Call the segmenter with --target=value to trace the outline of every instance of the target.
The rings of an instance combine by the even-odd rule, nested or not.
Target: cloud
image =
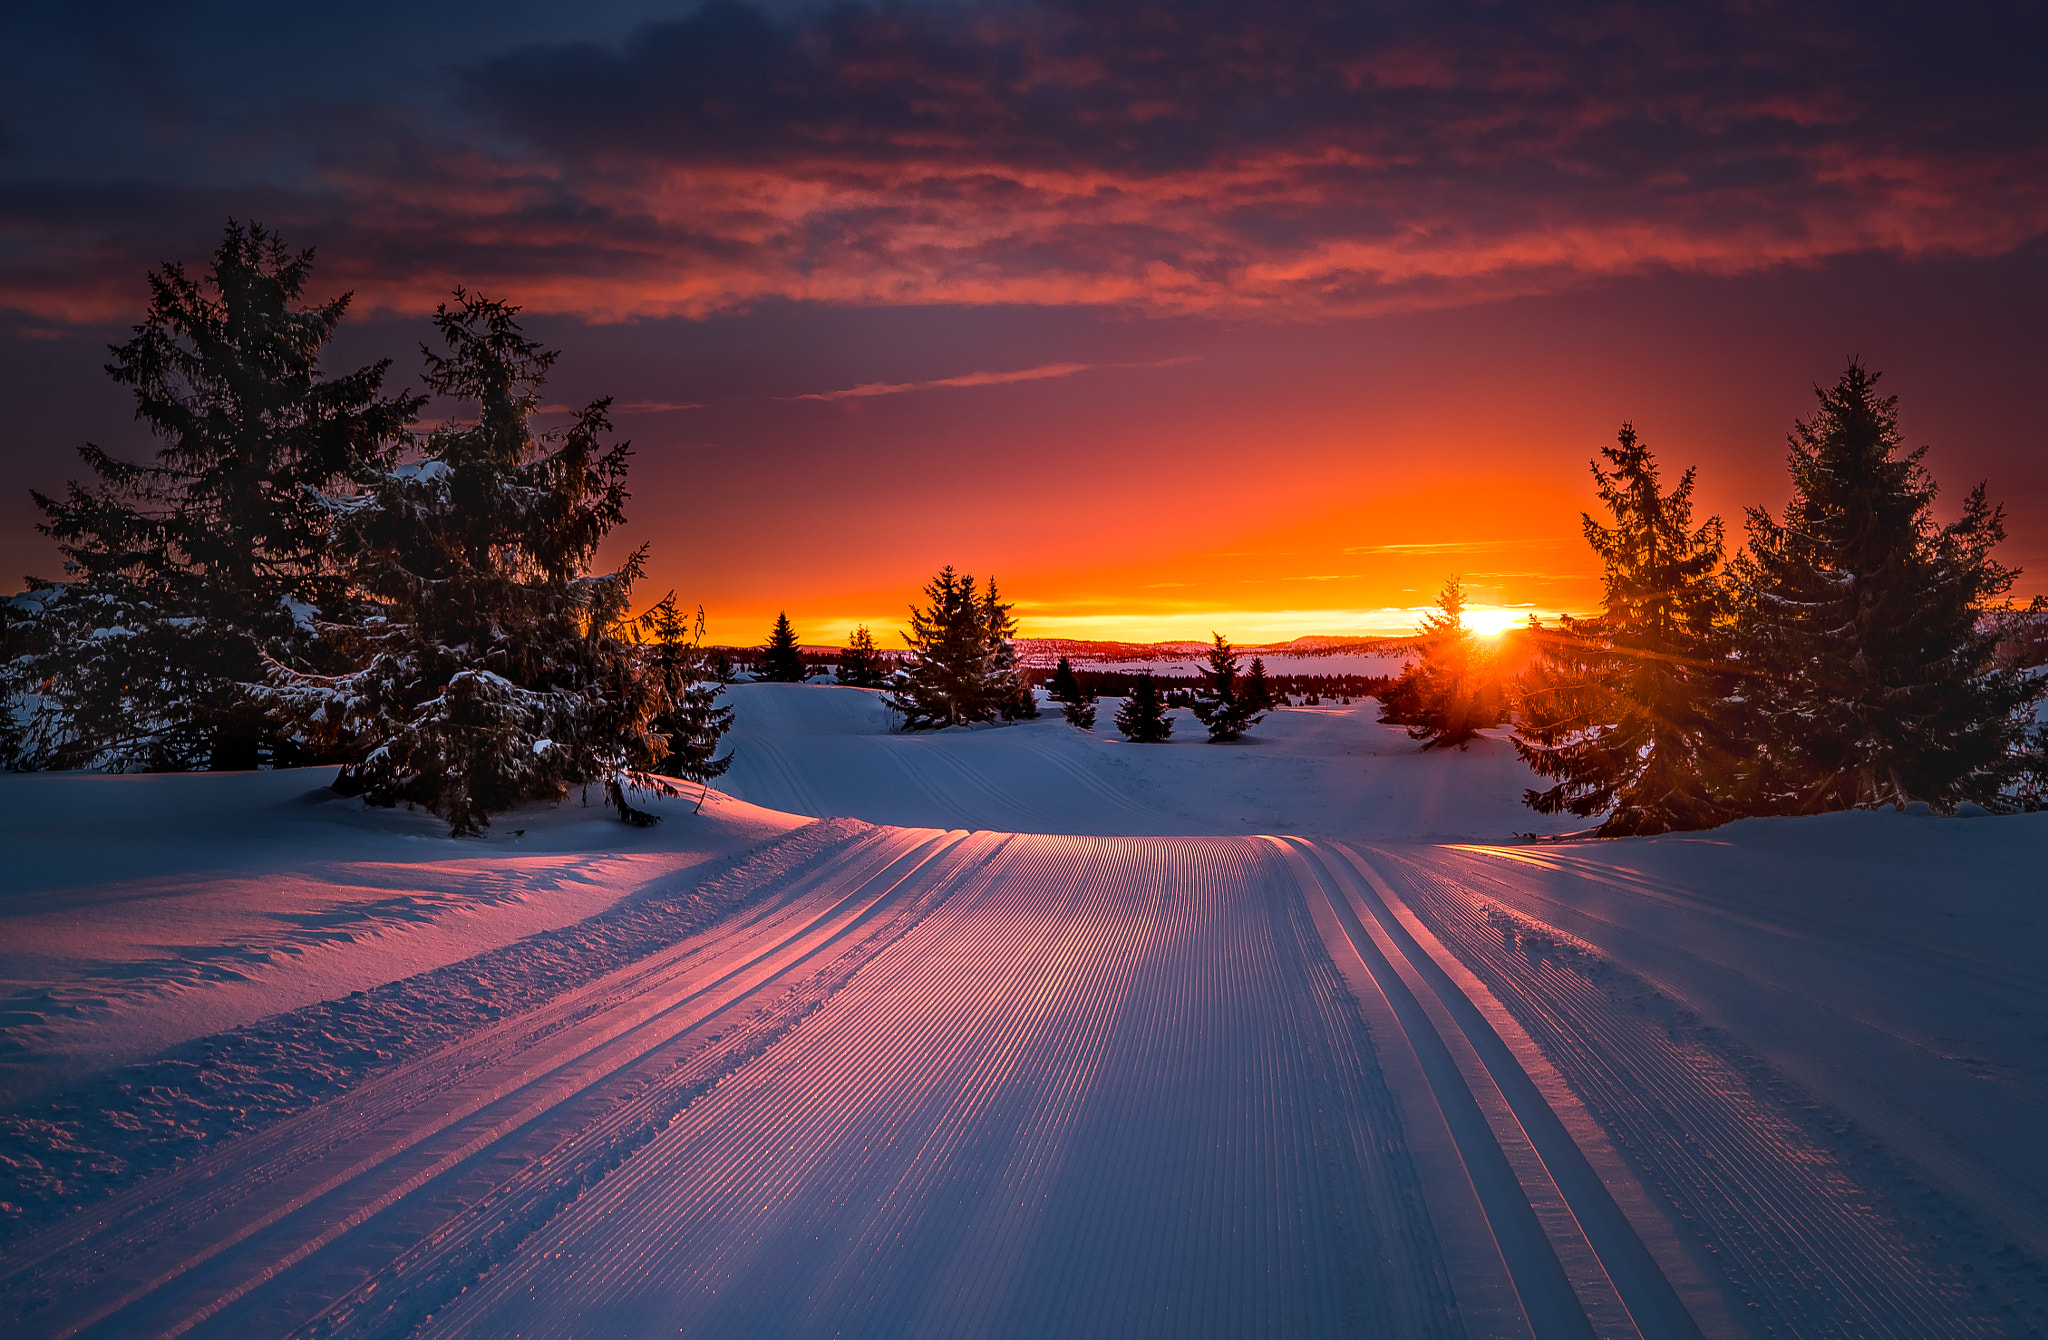
[[[833,391],[807,393],[780,399],[806,401],[836,401],[892,395],[941,388],[962,388],[1009,384],[1065,377],[1083,372],[1115,368],[1175,366],[1196,360],[1184,357],[1141,363],[1083,363],[1063,362],[1004,372],[981,371],[957,376],[899,383],[873,382]]]
[[[139,267],[204,246],[224,212],[251,213],[322,245],[322,275],[355,287],[362,305],[418,312],[459,281],[590,320],[706,315],[778,298],[820,303],[1100,305],[1156,314],[1341,316],[1479,303],[1664,270],[1733,275],[1859,253],[1997,256],[2048,232],[2048,135],[2033,62],[2044,20],[2026,7],[1961,1],[1932,23],[1914,11],[1837,3],[1570,4],[1563,0],[1334,5],[1298,0],[1261,4],[851,3],[791,10],[717,0],[609,43],[548,42],[457,61],[454,106],[364,102],[340,57],[293,71],[305,87],[273,117],[231,116],[196,77],[176,85],[181,125],[213,126],[151,177],[131,160],[81,161],[0,187],[0,304],[59,319],[103,319],[127,311]],[[140,122],[125,136],[95,121],[95,143],[157,143]]]
[[[1461,554],[1495,553],[1532,547],[1568,543],[1568,537],[1543,537],[1539,538],[1508,540],[1475,540],[1417,543],[1400,543],[1344,547],[1341,552],[1348,555]]]

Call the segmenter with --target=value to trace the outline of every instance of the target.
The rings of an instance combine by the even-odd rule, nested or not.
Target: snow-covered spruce
[[[476,834],[495,813],[527,800],[559,799],[574,785],[597,785],[628,822],[652,821],[626,799],[631,787],[672,793],[672,784],[652,774],[664,751],[653,721],[666,704],[621,628],[645,549],[610,574],[587,571],[602,538],[624,517],[628,445],[599,446],[609,428],[607,399],[590,403],[561,431],[536,435],[531,425],[554,354],[524,337],[512,305],[459,291],[434,317],[448,352],[427,352],[426,383],[436,394],[473,405],[475,415],[435,430],[419,463],[366,475],[357,493],[320,495],[331,513],[334,553],[365,602],[354,621],[328,623],[322,631],[352,654],[358,668],[336,675],[309,675],[275,663],[261,696],[347,764],[336,786],[375,805],[418,804],[444,817],[455,834]]]

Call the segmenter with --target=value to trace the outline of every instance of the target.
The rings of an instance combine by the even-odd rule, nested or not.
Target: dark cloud
[[[2043,20],[2016,6],[1849,5],[1486,3],[843,3],[805,10],[719,1],[636,27],[614,8],[592,41],[563,41],[562,19],[522,5],[503,26],[444,24],[436,41],[378,60],[401,10],[374,6],[353,42],[312,17],[211,59],[250,75],[208,80],[199,34],[144,23],[117,43],[74,36],[66,80],[127,91],[94,107],[94,134],[116,140],[107,117],[132,129],[122,148],[58,166],[66,131],[33,132],[1,203],[0,301],[50,316],[99,308],[91,275],[175,234],[189,252],[231,211],[305,227],[370,303],[415,310],[458,279],[516,292],[535,307],[602,318],[719,312],[774,298],[843,303],[1109,305],[1149,311],[1343,314],[1483,301],[1663,269],[1729,274],[1860,253],[1997,255],[2048,231],[2048,126],[2038,74]],[[483,50],[456,30],[505,32],[510,50]]]

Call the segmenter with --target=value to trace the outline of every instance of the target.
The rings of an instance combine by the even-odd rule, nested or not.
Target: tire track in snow
[[[9,1266],[5,1305],[21,1334],[182,1334],[457,1166],[474,1160],[520,1128],[856,931],[885,902],[958,844],[961,834],[876,830],[852,845],[846,859],[800,878],[796,887],[716,934],[694,938],[354,1090],[341,1098],[242,1142],[176,1176],[145,1184],[82,1227],[69,1226]]]
[[[1626,1149],[1736,1292],[1749,1325],[1771,1334],[1897,1337],[2004,1334],[2008,1323],[1971,1284],[1903,1233],[1885,1198],[1812,1137],[1779,1097],[1757,1083],[1757,1067],[1729,1054],[1668,1000],[1566,934],[1519,914],[1504,913],[1479,892],[1472,874],[1434,855],[1381,853],[1376,863],[1402,882],[1409,907],[1499,999],[1619,1145]]]
[[[903,1335],[1454,1334],[1457,1322],[1395,1112],[1355,1007],[1343,990],[1282,860],[1244,839],[1131,841],[1023,836],[876,959],[807,1021],[682,1116],[425,1328],[432,1335],[653,1333]]]

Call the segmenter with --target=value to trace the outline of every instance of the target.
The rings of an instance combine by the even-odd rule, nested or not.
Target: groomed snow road
[[[11,1336],[1415,1336],[1964,1335],[2005,1333],[1993,1301],[1885,1210],[1857,1170],[1812,1138],[1700,1030],[1685,1031],[1571,958],[1573,940],[1478,894],[1455,853],[1267,838],[1107,838],[869,828],[707,930],[395,1069],[16,1245],[0,1274],[0,1330]]]

